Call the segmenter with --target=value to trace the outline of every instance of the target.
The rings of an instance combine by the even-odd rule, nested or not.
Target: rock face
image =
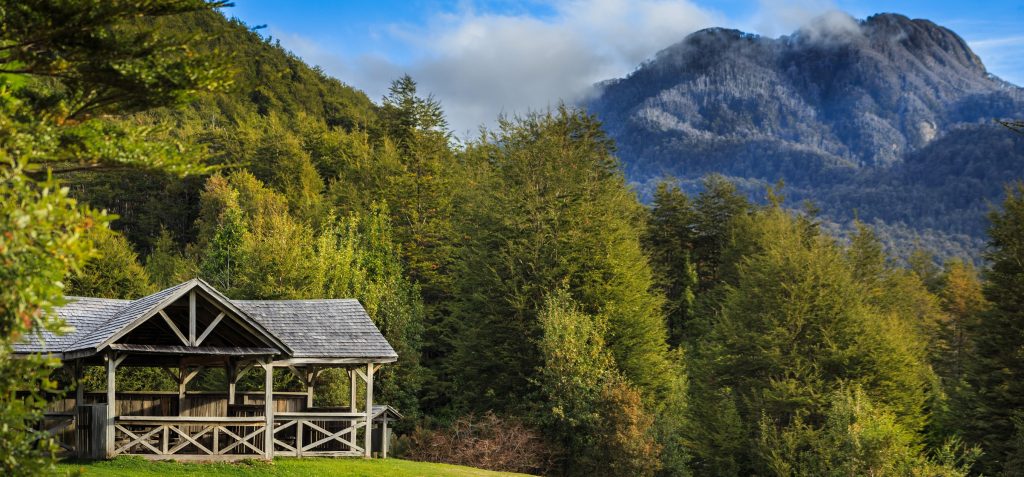
[[[784,179],[792,199],[813,199],[831,219],[843,224],[857,208],[861,219],[942,235],[963,234],[968,242],[984,234],[984,200],[998,197],[1003,181],[1024,176],[1024,147],[992,119],[1024,115],[1024,90],[988,74],[981,61],[957,34],[926,20],[913,20],[898,14],[879,14],[859,22],[839,12],[823,16],[793,34],[774,39],[718,28],[699,31],[662,51],[625,78],[603,82],[585,106],[600,117],[616,141],[629,178],[645,187],[651,180],[671,174],[688,182],[707,173],[722,173],[754,188]],[[941,198],[959,218],[948,223],[924,214],[891,213],[873,202],[881,199],[869,193],[877,187],[907,187],[927,201],[943,195],[942,190],[921,186],[919,182],[947,183],[951,177],[937,178],[906,177],[910,161],[919,170],[921,162],[939,162],[941,173],[957,175],[972,170],[999,170],[981,186],[988,189],[954,201]],[[950,166],[965,159],[949,157],[949,149],[989,149],[992,141],[1010,141],[998,154],[1018,155],[1015,162],[989,154],[974,154],[962,170]],[[844,191],[863,188],[869,200]]]

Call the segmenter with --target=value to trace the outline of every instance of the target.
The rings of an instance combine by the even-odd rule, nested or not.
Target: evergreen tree
[[[459,387],[475,390],[462,401],[476,408],[515,409],[536,392],[530,381],[542,360],[536,344],[541,332],[537,316],[547,292],[563,285],[585,313],[602,315],[609,322],[607,342],[617,365],[629,379],[650,395],[661,395],[674,379],[672,366],[667,357],[660,296],[652,292],[653,276],[639,247],[640,206],[625,185],[607,139],[591,116],[562,107],[557,112],[533,115],[517,121],[504,121],[489,146],[489,176],[470,192],[472,196],[463,215],[462,234],[467,238],[456,275],[457,285],[454,321],[461,325],[458,354]]]
[[[138,262],[138,256],[124,236],[110,229],[100,228],[91,230],[92,240],[98,255],[91,260],[77,273],[71,275],[67,281],[67,294],[81,296],[132,299],[140,298],[154,291],[146,271]]]
[[[924,408],[930,375],[920,335],[908,318],[872,303],[868,289],[850,265],[846,254],[827,237],[808,233],[804,222],[773,206],[743,221],[741,228],[749,236],[740,243],[744,250],[753,250],[737,265],[737,284],[725,288],[723,306],[706,337],[699,344],[694,365],[695,406],[713,404],[718,396],[732,396],[743,433],[750,443],[766,435],[755,423],[763,420],[780,429],[799,421],[816,427],[826,420],[829,394],[844,385],[860,385],[872,400],[895,414],[898,423],[912,433],[919,431],[925,422]],[[768,472],[763,456],[749,453],[746,446],[732,447],[736,455],[721,455],[724,450],[699,446],[695,446],[696,467],[713,474],[728,475]],[[708,409],[694,413],[692,443],[704,440],[703,429],[735,435],[737,420],[731,420],[725,429],[713,419],[705,425],[698,419],[707,418]]]
[[[564,448],[563,473],[581,476],[603,473],[618,475],[652,475],[657,470],[659,447],[654,441],[652,428],[653,418],[645,414],[637,392],[621,377],[604,342],[607,325],[600,317],[591,317],[581,312],[565,291],[556,291],[548,297],[539,316],[543,330],[540,345],[545,360],[540,375],[545,414],[541,419]]]
[[[991,213],[990,242],[985,257],[991,265],[984,288],[984,296],[991,304],[991,309],[984,313],[974,326],[967,328],[972,337],[973,358],[970,363],[967,379],[972,395],[963,423],[965,436],[969,442],[980,445],[984,453],[979,461],[979,470],[985,474],[1012,473],[1019,470],[1008,467],[1016,430],[1013,420],[1024,412],[1024,356],[1020,351],[1024,343],[1024,248],[1024,184],[1018,183],[1007,189],[1002,208]]]
[[[694,317],[694,305],[698,284],[696,266],[693,259],[697,214],[690,198],[676,185],[666,181],[659,184],[654,195],[652,207],[643,239],[645,248],[651,257],[651,264],[656,273],[658,285],[666,297],[666,313],[670,345],[679,346],[687,335],[687,325]]]

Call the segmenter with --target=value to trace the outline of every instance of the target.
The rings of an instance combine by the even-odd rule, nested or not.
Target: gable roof
[[[270,331],[287,343],[292,348],[294,357],[311,358],[397,358],[397,354],[377,328],[359,302],[354,299],[325,299],[321,300],[239,300],[233,301],[250,316],[264,324]]]
[[[359,302],[353,299],[303,300],[230,300],[206,282],[194,279],[133,301],[83,297],[68,297],[68,303],[57,310],[59,316],[75,330],[60,336],[47,332],[28,335],[13,347],[16,353],[66,353],[73,352],[77,355],[90,355],[109,347],[117,340],[167,306],[194,289],[200,290],[220,306],[236,315],[257,334],[263,336],[286,356],[297,358],[349,358],[386,361],[397,360],[397,354],[373,323]]]

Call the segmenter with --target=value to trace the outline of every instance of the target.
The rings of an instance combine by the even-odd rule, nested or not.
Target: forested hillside
[[[41,357],[13,359],[10,344],[37,327],[60,329],[53,311],[63,294],[133,298],[198,275],[234,299],[358,298],[400,357],[380,370],[374,398],[402,411],[394,453],[409,458],[547,475],[620,476],[1015,475],[1024,464],[1024,318],[1021,314],[1024,278],[1024,184],[983,193],[1002,205],[986,217],[970,215],[974,194],[960,207],[953,195],[1013,174],[1020,138],[964,108],[954,120],[935,95],[887,97],[934,122],[941,134],[914,142],[908,134],[920,125],[885,130],[899,153],[871,154],[843,142],[845,131],[868,136],[887,114],[866,91],[855,109],[834,91],[835,112],[860,110],[841,128],[803,107],[775,132],[807,129],[788,143],[765,138],[765,149],[747,149],[745,135],[761,134],[749,124],[718,139],[679,122],[681,129],[711,139],[704,149],[667,150],[706,153],[706,162],[683,178],[700,192],[680,188],[676,180],[651,182],[645,206],[628,181],[640,163],[623,166],[615,150],[623,129],[569,105],[501,121],[462,144],[451,137],[442,105],[405,76],[395,79],[380,103],[308,66],[273,43],[218,12],[219,3],[158,1],[116,3],[97,13],[95,4],[23,5],[17,17],[0,17],[13,47],[1,63],[16,72],[0,77],[0,173],[0,251],[4,305],[0,309],[0,470],[15,475],[47,468],[55,448],[36,427],[56,364]],[[827,203],[825,216],[788,206],[820,177],[835,180],[827,190],[839,200],[864,200],[863,210],[926,217],[985,228],[987,270],[955,257],[939,265],[929,251],[917,250],[902,267],[887,254],[881,232],[902,226],[896,220],[877,229],[853,220],[847,240],[836,240]],[[940,96],[974,83],[981,64],[948,32],[925,29],[920,33],[947,51],[927,61],[952,68],[926,82]],[[772,163],[773,171],[808,172],[785,187],[761,188],[753,201],[749,181],[702,174],[722,169],[731,176],[760,164],[756,151],[805,150],[799,161]],[[747,43],[753,70],[774,42],[713,30],[687,39]],[[91,116],[66,115],[83,90],[124,93]],[[318,384],[317,405],[337,404],[349,394],[347,378],[326,371]],[[124,389],[170,387],[164,372],[143,368],[117,377]],[[881,171],[895,178],[859,195],[856,181]],[[766,97],[749,97],[750,108],[767,108],[757,122],[780,118]],[[147,46],[155,37],[180,55],[155,60]],[[208,370],[194,381],[211,389],[224,389],[224,376]],[[909,202],[917,190],[951,195],[925,203]],[[881,17],[872,29],[904,28],[903,18]],[[53,15],[74,19],[72,35],[53,25]],[[737,117],[713,126],[725,131],[754,119]],[[108,57],[120,58],[134,68],[102,69]],[[974,159],[979,150],[1009,154],[998,161]],[[274,389],[290,390],[298,381],[281,373]],[[144,72],[127,78],[89,75],[97,71]],[[69,65],[52,60],[67,51],[86,61]],[[977,85],[983,97],[1001,83],[991,78]],[[79,43],[80,36],[136,40]],[[635,75],[654,74],[667,53]],[[620,144],[624,154],[640,146],[627,139]],[[66,68],[60,78],[47,77],[48,68]],[[686,103],[686,96],[666,95],[667,103]],[[820,148],[798,146],[816,135]],[[111,222],[100,207],[121,215]]]
[[[1007,135],[994,120],[1019,117],[1024,109],[1024,91],[993,76],[958,35],[927,20],[911,20],[898,14],[879,14],[858,22],[839,13],[818,19],[794,34],[774,39],[723,29],[702,30],[667,48],[625,78],[605,82],[586,106],[601,119],[618,145],[628,178],[649,196],[655,182],[666,175],[678,176],[688,190],[697,190],[700,176],[717,172],[735,180],[748,195],[759,196],[766,186],[783,179],[791,208],[809,199],[821,210],[824,218],[848,230],[854,216],[875,226],[895,251],[905,257],[917,242],[951,257],[968,253],[979,257],[989,203],[997,201],[1004,181],[1024,175],[1024,139]]]

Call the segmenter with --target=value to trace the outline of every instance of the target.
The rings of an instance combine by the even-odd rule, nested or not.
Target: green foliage
[[[874,405],[865,393],[858,387],[833,391],[821,426],[809,424],[802,415],[797,415],[787,424],[781,427],[765,415],[760,422],[760,437],[758,449],[768,474],[787,477],[806,476],[849,476],[854,475],[889,476],[966,476],[978,451],[957,449],[955,441],[947,445],[943,453],[931,458],[924,454],[915,434],[899,424],[899,420],[892,412]]]
[[[97,252],[97,256],[87,262],[80,272],[70,275],[68,279],[66,293],[70,295],[94,297],[134,299],[147,295],[155,291],[149,280],[147,272],[138,262],[138,256],[124,236],[107,228],[98,228],[90,231],[90,238]]]
[[[983,294],[992,306],[974,325],[967,328],[973,339],[971,359],[969,363],[967,381],[972,394],[969,398],[970,408],[964,409],[963,432],[968,442],[982,446],[984,454],[979,461],[979,470],[987,474],[1014,471],[1006,465],[1010,455],[1014,453],[1015,419],[1024,409],[1024,358],[1019,351],[1024,343],[1024,320],[1021,315],[1024,308],[1024,184],[1018,183],[1007,189],[1002,208],[991,213],[990,243],[986,257],[991,264]]]
[[[373,205],[365,215],[353,214],[344,219],[323,216],[319,229],[294,217],[284,196],[263,184],[251,174],[243,171],[226,176],[215,175],[208,180],[201,199],[198,242],[195,246],[199,255],[201,275],[229,296],[238,299],[357,298],[399,355],[398,363],[383,368],[377,383],[381,400],[398,407],[412,420],[418,415],[417,395],[423,380],[423,370],[419,362],[424,309],[418,288],[407,279],[399,247],[394,241],[389,210],[383,205]],[[338,373],[327,373],[326,394],[341,395],[339,388],[347,389],[347,383]]]
[[[154,286],[159,289],[163,289],[185,281],[199,274],[191,262],[181,254],[168,231],[164,228],[155,242],[153,249],[146,258],[145,265],[145,270]]]
[[[78,273],[94,253],[93,243],[82,235],[89,229],[106,226],[107,216],[79,206],[41,165],[72,164],[71,168],[113,165],[137,165],[179,172],[192,172],[204,169],[195,156],[178,144],[154,141],[154,130],[118,120],[117,115],[176,103],[200,90],[212,90],[224,85],[223,72],[214,56],[196,55],[185,38],[158,35],[149,25],[153,18],[216,7],[203,1],[77,2],[5,2],[0,9],[0,32],[4,45],[0,54],[0,166],[0,211],[0,253],[3,257],[0,318],[0,469],[6,475],[35,475],[52,464],[53,440],[34,429],[45,404],[42,395],[55,389],[48,376],[55,363],[42,355],[13,360],[10,346],[26,333],[42,329],[61,330],[53,308],[62,303],[63,279],[70,273]],[[112,261],[123,263],[135,258],[124,242],[100,235],[99,239],[108,255],[83,272],[107,275],[100,289],[126,285],[110,269]],[[87,289],[85,278],[78,285]]]
[[[910,433],[922,428],[930,373],[923,351],[924,343],[911,318],[872,300],[871,290],[857,275],[846,256],[863,257],[859,252],[844,253],[830,238],[808,232],[805,222],[774,206],[743,220],[740,226],[746,236],[738,245],[749,251],[737,266],[737,284],[726,287],[721,312],[714,319],[710,332],[699,344],[693,372],[699,382],[694,389],[709,396],[695,399],[704,406],[723,393],[733,396],[743,435],[754,441],[760,432],[754,423],[764,419],[783,425],[801,420],[815,427],[825,422],[830,394],[843,385],[859,385],[879,406],[885,406]],[[719,450],[697,445],[696,458],[713,473],[763,472],[759,457],[736,448],[737,456],[718,455]],[[736,421],[713,418],[707,427],[713,432],[735,434]],[[702,440],[703,422],[696,421],[691,441]],[[693,413],[695,419],[707,418],[706,414]],[[711,468],[716,463],[725,463],[726,468]]]
[[[590,475],[604,472],[616,475],[652,475],[658,470],[660,447],[654,440],[652,429],[654,417],[645,412],[638,392],[625,380],[617,369],[604,341],[607,325],[600,317],[591,317],[581,312],[565,291],[557,291],[548,298],[539,316],[543,332],[540,345],[544,360],[540,378],[546,413],[541,419],[564,446],[565,456],[564,469],[565,475]]]
[[[653,201],[650,216],[643,239],[645,248],[649,253],[651,266],[656,271],[657,283],[666,295],[666,313],[670,344],[678,346],[687,335],[687,324],[694,319],[695,312],[694,307],[698,285],[697,267],[693,260],[696,230],[695,224],[697,213],[688,196],[676,185],[666,182],[658,183]]]
[[[0,473],[7,475],[35,475],[51,468],[56,445],[49,435],[37,429],[36,424],[42,417],[47,393],[57,393],[58,389],[49,374],[60,364],[55,358],[39,355],[15,359],[10,346],[25,335],[43,330],[58,331],[63,327],[53,311],[55,307],[63,304],[63,278],[69,271],[77,271],[93,254],[92,245],[82,236],[90,229],[99,226],[90,215],[104,221],[103,216],[79,205],[68,197],[68,190],[51,179],[41,182],[30,180],[24,173],[25,162],[17,156],[18,146],[35,145],[31,136],[20,134],[4,122],[0,122],[3,133],[0,154],[0,219],[0,307]],[[16,396],[18,390],[26,393]]]
[[[541,335],[537,314],[548,291],[563,286],[585,313],[599,315],[609,323],[606,340],[619,369],[648,396],[659,396],[670,389],[678,373],[667,356],[665,327],[661,312],[662,298],[652,291],[653,275],[639,246],[640,207],[624,183],[608,141],[592,118],[564,107],[555,112],[530,116],[516,121],[503,121],[499,132],[478,147],[486,157],[474,188],[466,192],[459,234],[465,237],[456,271],[456,294],[451,321],[459,325],[455,365],[459,388],[477,391],[462,397],[461,403],[478,408],[510,409],[523,406],[536,389],[529,381],[542,360],[536,343]]]

